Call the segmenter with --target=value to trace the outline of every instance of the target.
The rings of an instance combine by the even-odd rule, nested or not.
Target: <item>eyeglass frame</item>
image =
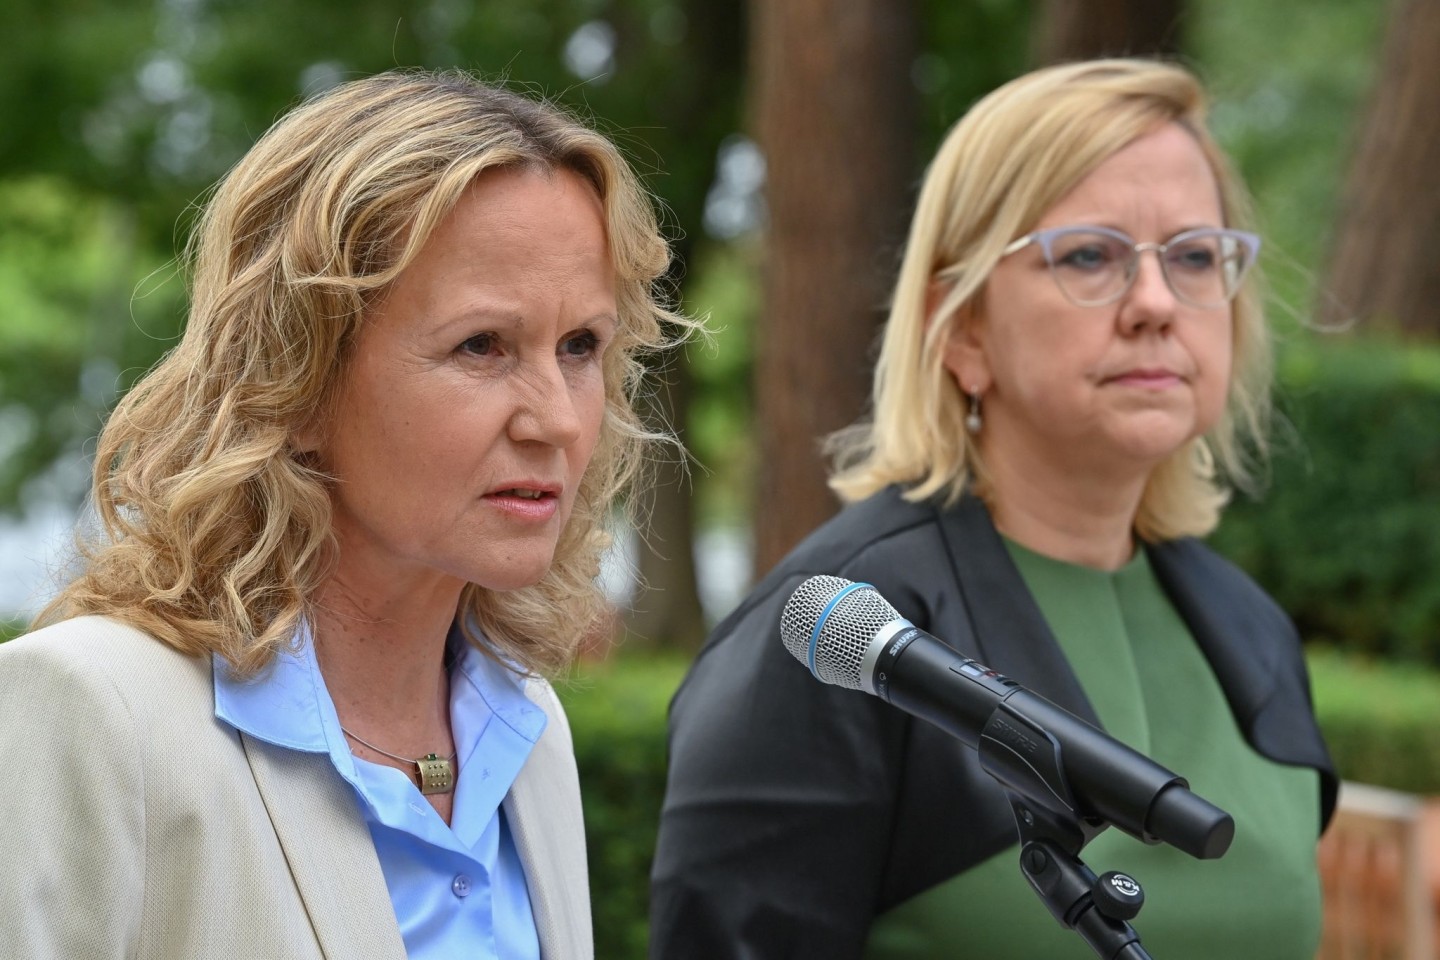
[[[1055,227],[1034,231],[1011,242],[1002,252],[1003,259],[1033,244],[1040,246],[1052,278],[1063,296],[1073,304],[1084,307],[1109,305],[1121,299],[1132,289],[1139,274],[1140,256],[1147,251],[1156,251],[1165,285],[1179,301],[1199,309],[1219,309],[1237,296],[1249,271],[1258,258],[1262,243],[1261,237],[1251,232],[1229,228],[1203,227],[1179,232],[1161,243],[1136,241],[1133,237],[1117,229],[1095,225],[1078,224]],[[1115,294],[1099,300],[1087,301],[1074,297],[1055,274],[1056,266],[1051,245],[1056,237],[1074,233],[1096,233],[1111,237],[1129,246],[1134,253],[1124,283]],[[1193,238],[1198,235],[1219,235],[1237,238],[1248,252],[1248,257],[1231,293],[1218,303],[1199,303],[1177,289],[1169,274],[1163,254],[1178,242]]]

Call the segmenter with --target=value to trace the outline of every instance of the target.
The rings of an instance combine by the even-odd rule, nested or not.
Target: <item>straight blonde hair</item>
[[[273,126],[221,182],[208,203],[187,249],[192,278],[191,306],[183,339],[119,402],[99,436],[92,495],[101,532],[79,545],[84,568],[37,617],[37,625],[83,614],[105,614],[132,624],[188,655],[219,654],[242,676],[254,675],[291,641],[334,560],[329,479],[291,445],[293,436],[331,410],[363,316],[407,266],[478,174],[500,168],[573,171],[593,186],[602,202],[617,283],[618,333],[603,359],[606,405],[600,436],[548,574],[531,588],[499,593],[468,585],[456,615],[473,643],[482,630],[491,652],[528,670],[552,671],[565,663],[608,613],[597,579],[612,506],[643,462],[643,446],[657,437],[644,428],[632,406],[642,375],[641,354],[668,344],[663,329],[685,332],[696,325],[666,308],[657,285],[670,260],[650,199],[612,142],[553,106],[478,81],[467,74],[395,71],[341,85],[303,104]]]
[[[906,498],[957,500],[968,486],[988,497],[988,480],[977,444],[965,429],[966,399],[943,363],[943,348],[962,309],[983,294],[985,283],[1009,243],[1033,228],[1043,215],[1101,163],[1134,140],[1168,123],[1178,123],[1194,136],[1215,172],[1226,226],[1251,227],[1249,197],[1205,127],[1206,101],[1198,79],[1179,65],[1142,59],[1107,59],[1040,69],[1002,86],[978,102],[949,132],[926,174],[907,242],[874,377],[870,418],[832,436],[827,445],[835,460],[830,485],[846,502],[862,499],[893,483],[907,486]],[[1152,541],[1207,533],[1215,527],[1231,486],[1252,487],[1256,461],[1264,456],[1272,370],[1271,348],[1257,276],[1253,274],[1232,305],[1234,365],[1224,416],[1211,432],[1183,447],[1151,473],[1135,520],[1137,535]],[[948,284],[948,291],[931,313],[930,290],[937,279]]]

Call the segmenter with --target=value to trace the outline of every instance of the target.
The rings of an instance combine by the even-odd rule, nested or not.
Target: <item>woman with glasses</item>
[[[1312,958],[1321,930],[1315,842],[1333,809],[1337,782],[1314,720],[1298,637],[1287,617],[1252,581],[1198,540],[1214,528],[1232,488],[1249,486],[1264,441],[1270,360],[1244,192],[1205,127],[1203,90],[1184,68],[1150,61],[1112,59],[1043,69],[995,90],[952,129],[925,177],[884,336],[869,419],[832,439],[837,465],[830,484],[849,506],[800,545],[713,634],[672,703],[669,779],[653,872],[653,957],[1080,959],[1094,954],[1051,916],[1019,871],[1016,819],[1003,791],[960,741],[868,694],[818,683],[781,646],[781,608],[806,577],[825,573],[875,585],[905,619],[1186,777],[1195,791],[1235,817],[1235,840],[1224,858],[1204,861],[1106,829],[1081,854],[1094,871],[1121,870],[1143,883],[1146,905],[1132,923],[1156,958]]]

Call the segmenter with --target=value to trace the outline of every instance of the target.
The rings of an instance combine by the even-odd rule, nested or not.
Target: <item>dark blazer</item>
[[[779,634],[780,612],[795,587],[809,575],[827,573],[874,584],[907,620],[1097,726],[1098,719],[980,501],[968,496],[948,511],[931,502],[908,503],[892,488],[844,510],[806,540],[713,632],[671,704],[668,783],[652,876],[652,958],[858,958],[873,917],[1015,844],[1016,828],[1004,795],[961,742],[870,695],[820,683],[784,650]],[[1195,539],[1146,547],[1156,576],[1213,667],[1241,729],[1258,753],[1282,763],[1313,767],[1321,773],[1321,830],[1333,811],[1338,783],[1314,719],[1298,636],[1285,613],[1244,574]]]

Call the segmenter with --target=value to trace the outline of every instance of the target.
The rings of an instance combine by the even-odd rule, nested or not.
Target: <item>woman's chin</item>
[[[1192,440],[1203,434],[1203,430],[1190,418],[1177,418],[1169,416],[1156,415],[1144,417],[1122,425],[1111,433],[1109,446],[1118,458],[1152,469],[1188,446]]]
[[[548,574],[552,566],[553,556],[548,555],[543,557],[517,559],[503,564],[486,564],[483,568],[473,570],[468,578],[471,582],[489,591],[504,592],[519,590],[535,586]]]
[[[471,581],[489,592],[509,592],[526,589],[535,586],[543,579],[548,569],[532,575],[519,575],[513,572],[503,576],[486,576]]]

